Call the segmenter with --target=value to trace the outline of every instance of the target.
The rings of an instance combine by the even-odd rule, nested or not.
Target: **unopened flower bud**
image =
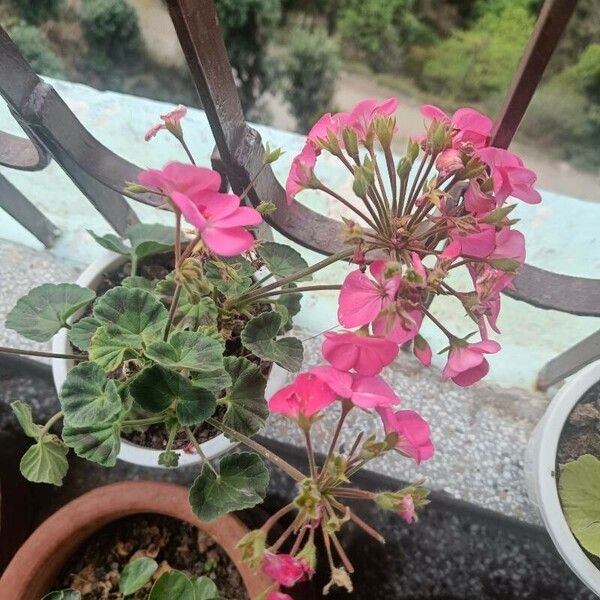
[[[256,208],[257,211],[262,214],[270,214],[276,211],[277,210],[277,206],[271,201],[262,201]]]
[[[358,162],[359,158],[358,143],[358,136],[356,132],[353,128],[346,127],[343,131],[343,137],[345,148],[351,158]]]
[[[263,161],[266,164],[271,164],[277,161],[284,152],[283,152],[281,148],[275,148],[271,149],[270,145],[267,143],[265,147],[265,151]]]
[[[374,131],[381,144],[384,149],[388,149],[390,148],[396,124],[396,119],[392,116],[382,116],[374,119]]]

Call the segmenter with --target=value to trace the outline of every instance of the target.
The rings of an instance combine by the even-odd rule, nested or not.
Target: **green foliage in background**
[[[364,57],[368,65],[376,72],[397,72],[401,70],[403,54],[407,48],[414,45],[419,46],[430,44],[435,40],[435,35],[429,27],[415,15],[415,3],[411,0],[389,0],[385,2],[378,0],[346,0],[338,14],[338,28],[345,42],[354,45]]]
[[[32,25],[19,24],[9,29],[9,35],[20,51],[36,72],[45,75],[52,77],[60,78],[64,77],[65,72],[63,62],[49,46],[40,30],[36,27]]]
[[[13,0],[13,3],[19,16],[27,22],[33,25],[38,25],[47,20],[58,16],[60,9],[63,4],[63,0]]]
[[[289,54],[285,62],[284,71],[287,83],[285,91],[285,97],[297,122],[299,130],[308,131],[317,118],[321,115],[331,110],[335,87],[335,83],[339,68],[338,47],[321,29],[311,32],[297,30],[292,33]]]
[[[238,82],[238,89],[243,109],[247,113],[253,108],[261,94],[268,89],[272,81],[272,76],[266,58],[268,44],[278,26],[281,14],[280,0],[217,0],[216,5],[230,61],[235,71]]]
[[[535,19],[524,7],[511,4],[497,13],[493,12],[487,13],[482,17],[467,31],[458,30],[451,37],[437,45],[432,56],[423,68],[422,83],[425,88],[436,93],[448,95],[459,101],[482,101],[491,94],[503,92],[508,85],[529,38]]]
[[[142,54],[143,46],[136,11],[124,0],[84,0],[81,9],[81,25],[85,39],[89,47],[88,62],[98,70],[107,70],[119,64],[128,65],[138,60]]]

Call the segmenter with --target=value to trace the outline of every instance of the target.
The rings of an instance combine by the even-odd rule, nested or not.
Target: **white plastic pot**
[[[525,472],[528,496],[530,500],[538,509],[546,527],[559,553],[572,570],[589,589],[600,596],[600,571],[589,559],[578,543],[570,529],[563,513],[559,497],[556,476],[556,463],[558,444],[563,428],[571,412],[584,394],[600,380],[600,360],[588,366],[570,379],[558,392],[548,407],[543,418],[537,425],[527,446],[525,460]]]
[[[76,281],[79,286],[95,289],[102,280],[103,273],[114,271],[127,261],[127,257],[108,251],[83,271]],[[158,462],[158,456],[162,451],[133,444],[122,438],[118,458],[126,462],[147,467],[163,468]],[[209,459],[215,458],[233,448],[238,443],[230,441],[225,435],[221,434],[201,444],[201,448],[205,456]],[[74,365],[74,360],[52,359],[52,370],[55,388],[59,393],[69,371]],[[285,384],[287,372],[274,363],[267,380],[266,399],[270,398],[277,390]],[[69,342],[66,329],[61,329],[54,337],[52,343],[52,352],[57,353],[72,353],[73,348]],[[202,459],[195,453],[186,453],[179,450],[179,467],[191,465],[200,463]],[[77,314],[72,319],[76,319],[81,315]]]

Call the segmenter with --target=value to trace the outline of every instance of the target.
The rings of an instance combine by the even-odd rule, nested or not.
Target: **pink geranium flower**
[[[395,412],[390,407],[379,407],[377,410],[381,417],[386,433],[396,433],[399,437],[395,448],[403,454],[414,459],[417,464],[432,457],[434,452],[434,447],[430,438],[430,429],[428,424],[417,412],[410,410],[399,410]]]
[[[433,105],[423,105],[420,109],[422,115],[427,119],[449,124],[455,131],[453,138],[453,148],[458,149],[465,143],[469,143],[478,148],[486,146],[489,141],[491,129],[493,124],[491,119],[474,109],[470,108],[462,108],[457,110],[451,118],[445,112]]]
[[[525,239],[523,234],[516,230],[511,230],[506,227],[496,233],[495,242],[495,248],[489,257],[493,259],[503,259],[503,258],[515,260],[522,264],[525,260]]]
[[[452,342],[448,358],[447,363],[442,373],[442,380],[452,379],[458,385],[462,387],[467,387],[482,379],[489,372],[489,364],[483,355],[498,352],[501,346],[496,342],[492,340],[485,340],[472,344],[459,340]]]
[[[438,172],[441,177],[446,177],[454,173],[463,167],[463,162],[459,151],[454,148],[448,148],[440,153],[436,158],[435,165]]]
[[[378,337],[360,335],[350,332],[326,332],[322,350],[324,358],[337,369],[344,371],[354,370],[361,375],[370,376],[376,375],[386,366],[393,362],[398,353],[398,345],[388,340]]]
[[[269,409],[273,412],[283,414],[295,420],[301,418],[309,420],[321,410],[328,406],[336,400],[337,394],[329,385],[312,373],[302,373],[297,375],[293,383],[281,389],[272,396],[269,401]]]
[[[524,167],[521,159],[514,154],[504,149],[490,147],[478,149],[477,153],[479,157],[490,169],[494,184],[494,193],[499,204],[510,196],[520,199],[529,204],[536,204],[541,202],[541,195],[533,187],[537,179],[534,172]]]
[[[153,125],[147,132],[144,137],[145,141],[148,141],[154,137],[160,130],[167,129],[175,135],[181,136],[181,120],[187,115],[187,107],[180,105],[173,110],[165,114],[160,116],[163,122]]]
[[[375,282],[359,270],[354,271],[346,276],[341,289],[338,301],[338,320],[343,327],[360,327],[371,322],[380,314],[383,309],[394,301],[401,282],[400,276],[397,275],[387,279],[384,274],[387,262],[383,260],[377,260],[370,265],[370,273],[375,278]]]
[[[307,143],[302,150],[293,160],[287,180],[286,187],[287,203],[291,205],[297,193],[309,186],[314,174],[314,169],[316,162],[316,153],[313,145]]]
[[[291,587],[311,574],[312,570],[306,561],[300,560],[289,554],[275,554],[268,551],[264,553],[262,568],[263,572],[276,581],[285,587]]]
[[[147,187],[155,189],[168,196],[176,191],[189,196],[194,196],[197,192],[206,191],[216,192],[220,189],[221,177],[219,173],[211,169],[177,162],[169,162],[162,170],[154,169],[142,171],[138,176],[138,182]]]
[[[389,116],[393,115],[397,109],[399,104],[396,98],[392,97],[380,102],[373,98],[366,99],[358,103],[348,114],[346,120],[346,125],[355,130],[360,141],[366,141],[372,125],[375,118]]]
[[[497,206],[497,202],[493,194],[489,194],[482,191],[479,182],[476,180],[471,180],[464,194],[465,202],[465,208],[473,215],[478,216],[487,214],[494,210]]]
[[[450,235],[453,240],[459,241],[461,248],[461,254],[464,256],[470,256],[480,258],[486,258],[492,253],[496,245],[496,230],[494,226],[488,224],[480,223],[478,227],[478,231],[474,231],[467,233],[462,232],[457,229],[450,230]]]
[[[317,155],[321,153],[321,143],[326,142],[330,133],[336,137],[340,147],[343,147],[343,141],[342,132],[347,120],[348,113],[336,113],[338,114],[325,113],[313,126],[307,136],[307,141],[314,149]]]
[[[352,391],[353,379],[352,374],[346,371],[342,371],[331,366],[325,365],[320,365],[310,369],[310,372],[328,385],[331,389],[335,391],[338,396],[345,399],[351,398],[353,390]]]
[[[254,238],[244,227],[259,225],[262,221],[262,215],[253,208],[240,206],[240,199],[236,195],[214,192],[202,191],[190,196],[177,192],[171,193],[171,198],[186,220],[197,228],[205,245],[214,253],[223,256],[236,256],[252,248],[254,244]]]
[[[421,310],[414,305],[419,301],[404,298],[400,298],[397,302],[388,306],[373,322],[372,326],[374,334],[385,338],[390,341],[400,345],[412,340],[419,332],[423,319],[423,314]]]

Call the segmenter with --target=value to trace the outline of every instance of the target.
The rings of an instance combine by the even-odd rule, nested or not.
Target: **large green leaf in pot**
[[[287,277],[307,268],[308,264],[302,257],[299,252],[287,245],[267,241],[258,246],[257,251],[269,270],[276,278],[281,279]],[[298,279],[300,281],[313,279],[310,274]]]
[[[49,483],[60,487],[68,469],[68,464],[67,457],[68,449],[58,437],[47,434],[41,438],[25,452],[20,463],[20,470],[24,477],[28,480],[35,483]]]
[[[100,326],[100,322],[93,317],[89,316],[81,319],[74,323],[68,333],[68,337],[72,345],[73,345],[83,351],[88,351],[92,337],[96,331]]]
[[[174,249],[176,237],[176,230],[172,227],[159,224],[153,224],[139,223],[128,228],[127,235],[131,243],[132,251],[139,260],[148,256],[170,252]]]
[[[113,421],[122,409],[122,402],[115,381],[107,378],[101,367],[92,362],[82,362],[69,371],[59,395],[61,406],[63,410],[65,423],[77,427],[86,427]]]
[[[303,358],[303,349],[302,342],[294,337],[286,337],[275,339],[282,326],[283,320],[281,314],[275,311],[269,311],[252,318],[246,325],[241,334],[242,345],[263,360],[275,362],[287,370],[295,372],[301,370]]]
[[[78,427],[66,424],[66,422],[63,428],[62,437],[66,445],[73,449],[78,456],[106,467],[111,467],[115,465],[120,448],[121,419],[119,418],[117,421],[83,427]]]
[[[96,331],[92,337],[88,350],[89,354],[89,359],[107,372],[113,371],[127,359],[134,358],[136,354],[134,349],[139,347],[140,339],[140,335],[129,333],[115,326],[101,326]]]
[[[211,521],[226,513],[253,507],[262,502],[265,497],[269,479],[268,471],[261,458],[257,454],[244,452],[227,455],[221,459],[217,475],[204,464],[201,473],[194,482],[190,490],[189,498],[193,512],[202,520]]]
[[[194,587],[190,579],[182,572],[175,570],[170,570],[161,575],[154,584],[147,600],[196,600]]]
[[[95,297],[95,291],[70,283],[62,283],[60,284],[44,284],[33,289],[27,294],[18,300],[15,306],[8,314],[6,320],[6,327],[14,330],[25,337],[40,342],[47,341],[62,328],[73,314],[90,303]]]
[[[225,357],[225,367],[231,378],[231,387],[227,388],[226,395],[218,401],[228,407],[223,418],[223,423],[229,427],[245,435],[250,436],[254,434],[262,428],[268,415],[268,410],[265,396],[266,380],[257,366],[247,359],[239,357]]]
[[[180,424],[186,426],[199,424],[215,413],[216,401],[214,395],[207,390],[193,385],[189,379],[170,369],[158,365],[154,365],[141,372],[130,385],[129,391],[134,400],[143,408],[151,412],[159,413],[170,407],[174,407]]]
[[[156,341],[149,345],[145,352],[147,356],[156,362],[164,366],[177,369],[187,369],[195,371],[202,371],[211,372],[222,368],[224,346],[215,339],[193,331],[174,331],[169,338],[168,342]]]
[[[140,557],[128,563],[122,570],[119,580],[119,591],[125,596],[133,594],[142,588],[152,577],[158,568],[158,563],[150,557]]]
[[[138,343],[135,348],[140,348],[143,341],[148,341],[154,339],[161,333],[165,326],[168,314],[163,304],[148,291],[138,288],[115,287],[107,292],[94,304],[93,313],[95,318],[103,325],[114,326],[120,329],[125,333],[138,336]]]
[[[177,308],[175,317],[177,322],[177,328],[184,329],[197,330],[201,327],[209,327],[217,325],[218,313],[217,307],[213,299],[209,297],[200,298],[197,302],[192,301],[187,293],[182,293]]]
[[[88,228],[87,231],[99,245],[108,250],[125,256],[129,256],[132,250],[123,242],[121,238],[111,233],[100,236]]]
[[[191,375],[191,381],[193,385],[206,389],[216,394],[230,386],[232,382],[231,378],[225,367],[223,365],[221,369],[209,372],[193,372]]]
[[[573,533],[582,546],[591,554],[600,557],[600,459],[587,453],[574,461],[560,466],[559,493],[565,517]]]

